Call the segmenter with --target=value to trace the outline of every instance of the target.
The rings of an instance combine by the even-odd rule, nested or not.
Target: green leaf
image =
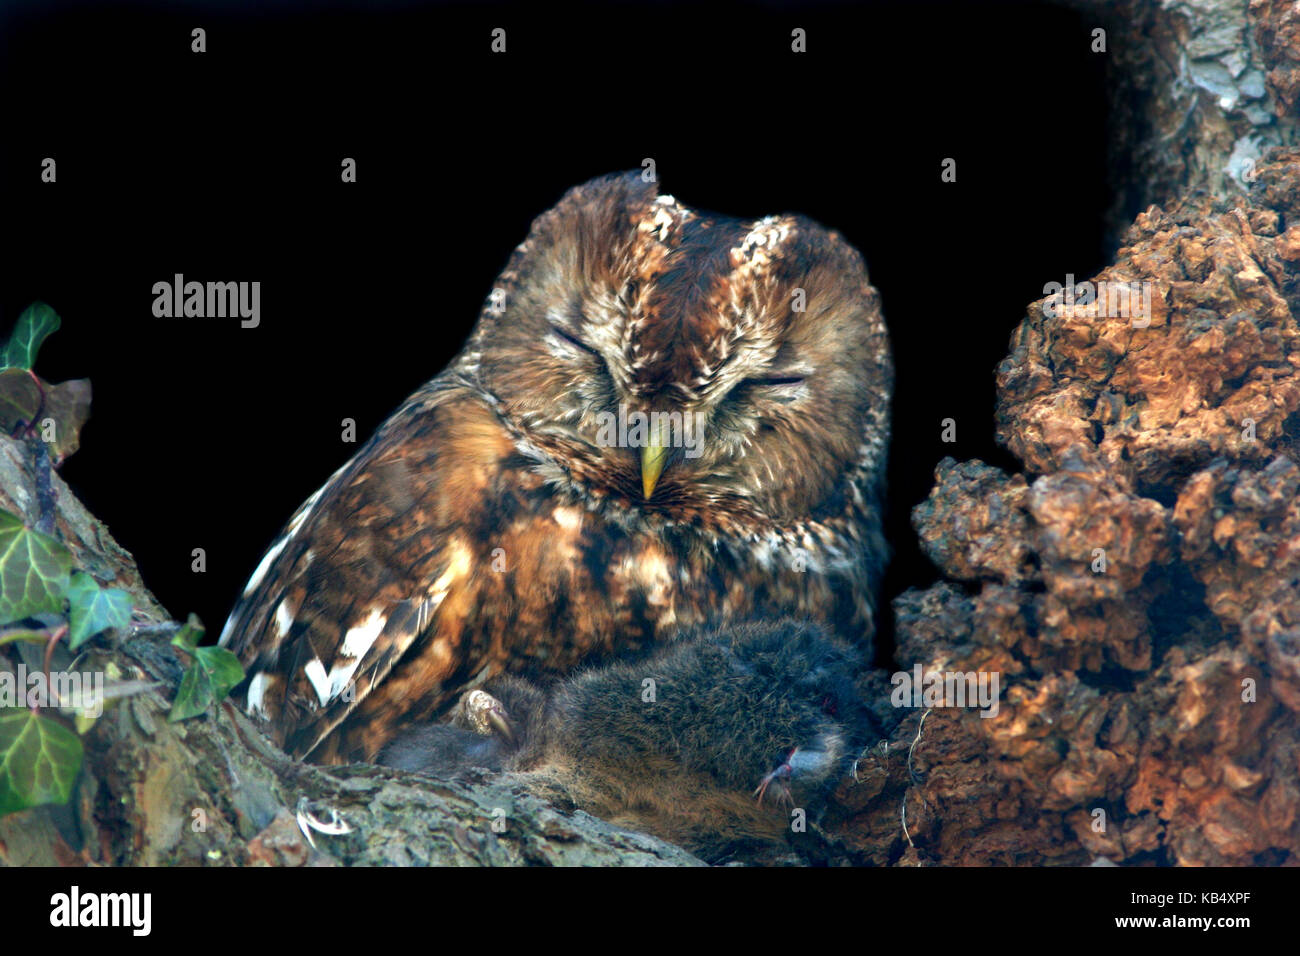
[[[59,464],[79,448],[80,431],[89,418],[91,402],[91,382],[87,379],[76,379],[53,385],[46,384],[45,401],[45,415],[53,420],[55,434],[51,446],[51,456],[55,464]]]
[[[4,367],[16,367],[30,370],[33,366],[40,347],[45,338],[60,327],[61,321],[56,312],[45,303],[37,302],[22,312],[4,351]]]
[[[6,368],[0,371],[0,427],[6,434],[15,435],[21,427],[29,427],[35,420],[42,406],[42,396],[40,387],[31,372],[17,368]]]
[[[191,613],[186,623],[179,629],[170,642],[172,645],[192,654],[205,633],[205,629],[197,615]]]
[[[197,660],[209,675],[211,680],[214,703],[222,700],[244,677],[244,671],[238,657],[230,651],[224,648],[212,646],[196,648]]]
[[[69,617],[70,625],[69,640],[71,649],[75,649],[95,635],[110,629],[124,629],[129,625],[132,607],[131,597],[125,590],[103,587],[88,574],[77,571],[72,574],[67,594],[70,605]]]
[[[204,632],[201,624],[196,616],[191,614],[188,621],[174,637],[171,643],[189,653],[194,658],[184,674],[168,717],[168,722],[177,722],[204,713],[213,705],[221,701],[245,676],[238,657],[224,648],[197,646]]]
[[[45,613],[62,616],[64,596],[69,586],[72,558],[66,548],[56,540],[26,527],[16,516],[0,510],[0,626],[28,617]]]
[[[63,804],[68,801],[83,758],[83,747],[77,736],[59,723],[26,710],[0,711],[0,816],[43,804]]]

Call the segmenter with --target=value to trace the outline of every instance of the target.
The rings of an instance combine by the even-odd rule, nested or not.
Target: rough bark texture
[[[1079,116],[1085,135],[1107,136],[1111,182],[1119,188],[1106,220],[1116,241],[1137,212],[1152,204],[1168,205],[1192,189],[1204,189],[1219,197],[1243,194],[1265,149],[1298,143],[1296,99],[1300,89],[1300,15],[1290,0],[1064,0],[1106,31],[1105,61],[1110,99],[1107,127],[1087,125],[1091,117]]]
[[[1026,475],[1010,475],[977,461],[939,463],[934,490],[914,512],[914,524],[929,555],[951,580],[897,598],[898,663],[932,670],[998,672],[1006,689],[998,716],[985,720],[972,711],[933,709],[912,757],[922,781],[905,790],[911,859],[951,863],[1089,862],[1253,865],[1300,862],[1300,415],[1300,329],[1300,150],[1262,164],[1248,200],[1195,198],[1167,212],[1154,207],[1139,216],[1115,262],[1097,278],[1154,283],[1150,327],[1091,311],[1052,318],[1038,301],[1013,336],[1011,354],[999,369],[998,439],[1024,462]],[[855,845],[899,814],[887,791],[844,831]],[[919,721],[915,714],[903,722],[894,746],[902,746]]]
[[[899,667],[999,673],[1004,691],[1000,714],[987,720],[968,708],[909,712],[841,789],[835,830],[862,859],[903,864],[1064,863],[1294,864],[1300,861],[1300,361],[1295,317],[1300,267],[1300,153],[1293,151],[1300,86],[1300,5],[1272,0],[1196,0],[1177,2],[1076,0],[1108,33],[1112,175],[1122,188],[1108,217],[1116,226],[1153,202],[1124,232],[1114,263],[1094,279],[1153,283],[1151,325],[1082,310],[1055,318],[1032,303],[998,372],[997,438],[1024,463],[1016,476],[978,462],[940,462],[933,491],[912,517],[925,549],[948,580],[894,600]],[[889,689],[863,685],[877,702]]]

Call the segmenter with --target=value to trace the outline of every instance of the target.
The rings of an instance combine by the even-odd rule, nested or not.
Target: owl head
[[[844,509],[845,499],[878,482],[888,435],[888,399],[893,381],[887,333],[861,256],[837,234],[795,214],[747,221],[694,211],[633,172],[600,178],[575,188],[535,222],[488,299],[461,366],[493,400],[524,446],[555,471],[554,482],[636,512],[684,521],[789,523]]]

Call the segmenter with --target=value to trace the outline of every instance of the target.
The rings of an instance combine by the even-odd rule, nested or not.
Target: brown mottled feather
[[[403,723],[444,712],[463,691],[497,673],[564,674],[585,660],[651,645],[685,628],[788,612],[828,623],[838,635],[870,646],[875,594],[885,553],[878,512],[892,374],[877,298],[858,255],[839,236],[797,216],[752,222],[703,217],[628,173],[579,186],[537,220],[498,281],[506,305],[490,298],[464,351],[443,373],[418,391],[289,523],[232,614],[222,638],[249,670],[248,703],[289,752],[327,762],[372,758]],[[699,458],[675,450],[649,501],[643,497],[638,448],[606,447],[596,440],[597,416],[622,404],[631,410],[700,412],[708,424]],[[770,394],[753,379],[803,376],[797,394]],[[806,295],[806,312],[789,308],[796,288]]]

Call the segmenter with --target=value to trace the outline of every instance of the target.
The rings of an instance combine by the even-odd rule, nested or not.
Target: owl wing
[[[456,534],[512,446],[490,409],[464,387],[448,386],[444,375],[415,394],[348,463],[298,509],[256,568],[219,641],[242,659],[247,674],[246,697],[249,714],[266,719],[273,739],[292,755],[305,757],[379,685],[421,636],[428,633],[449,593],[471,586],[477,570],[463,537]],[[434,684],[442,671],[436,668],[422,670]]]

